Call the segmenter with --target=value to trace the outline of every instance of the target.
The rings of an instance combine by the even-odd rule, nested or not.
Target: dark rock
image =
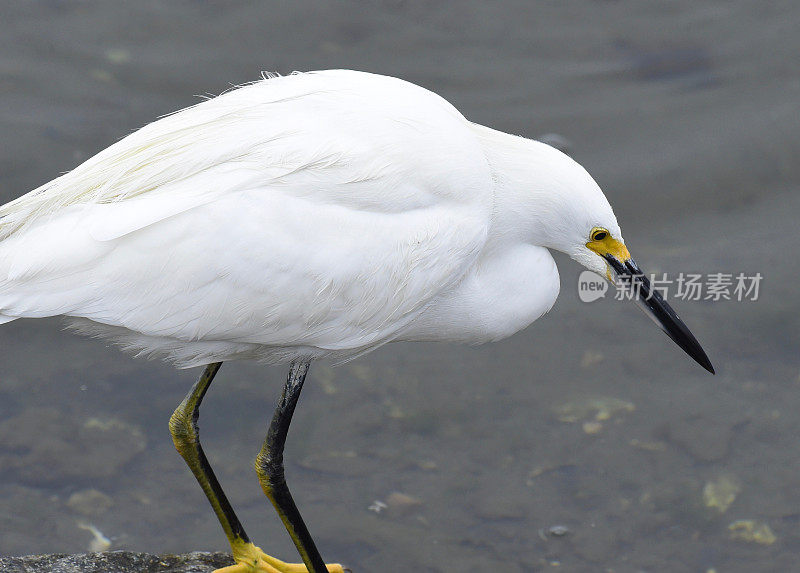
[[[68,555],[64,554],[37,555],[17,557],[0,557],[0,570],[4,573],[207,573],[219,568],[234,564],[231,556],[224,553],[209,553],[195,552],[183,555],[155,555],[122,551]]]
[[[728,454],[730,446],[738,420],[723,420],[719,421],[704,415],[687,415],[680,419],[670,422],[667,434],[668,441],[684,449],[695,459],[702,462],[722,461]]]
[[[571,542],[574,552],[583,559],[594,564],[607,563],[613,560],[614,556],[618,554],[618,540],[615,532],[606,527],[593,527],[589,528],[578,528],[571,537]]]
[[[67,479],[94,479],[114,476],[126,464],[146,447],[144,432],[138,427],[117,419],[101,419],[97,418],[81,419],[49,407],[32,407],[0,423],[0,466],[23,483],[34,484],[58,484]]]

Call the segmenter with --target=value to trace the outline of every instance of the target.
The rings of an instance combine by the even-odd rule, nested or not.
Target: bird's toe
[[[243,546],[234,548],[234,560],[237,562],[233,565],[215,570],[213,573],[310,573],[303,563],[287,563],[269,555],[250,542]],[[327,572],[332,573],[345,573],[344,568],[339,564],[326,564]]]

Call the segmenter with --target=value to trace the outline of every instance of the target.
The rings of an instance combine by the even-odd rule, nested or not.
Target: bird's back
[[[67,174],[0,208],[0,315],[5,320],[63,314],[83,320],[82,326],[117,338],[136,351],[166,355],[184,366],[238,357],[284,360],[300,354],[350,356],[393,339],[435,298],[455,286],[479,256],[489,228],[492,205],[491,175],[482,149],[469,124],[452,106],[435,94],[401,80],[355,72],[333,71],[265,79],[163,118],[116,143]]]
[[[320,176],[323,187],[317,190],[335,197],[372,202],[385,209],[389,198],[400,205],[409,197],[408,187],[385,189],[383,194],[349,193],[355,186],[333,188],[330,183],[349,183],[379,178],[388,169],[414,179],[418,174],[427,185],[432,174],[406,169],[434,153],[439,154],[453,144],[451,161],[464,151],[466,120],[448,102],[432,92],[396,78],[346,70],[331,70],[274,77],[248,84],[161,118],[106,148],[74,169],[0,208],[0,239],[5,237],[42,215],[49,215],[68,205],[117,202],[177,185],[191,176],[215,170],[222,171],[226,180],[216,188],[207,187],[197,193],[224,193],[233,189],[275,182],[300,172]],[[442,166],[440,176],[448,172],[448,166]]]

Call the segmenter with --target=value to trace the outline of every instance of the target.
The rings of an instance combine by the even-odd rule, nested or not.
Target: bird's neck
[[[495,184],[493,221],[490,240],[500,245],[511,243],[527,243],[563,251],[567,245],[564,237],[570,228],[569,207],[566,203],[576,167],[583,170],[570,158],[561,152],[540,142],[508,134],[475,124],[475,131],[482,142]]]

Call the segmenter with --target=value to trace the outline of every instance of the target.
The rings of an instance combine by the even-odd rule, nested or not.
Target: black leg
[[[291,421],[310,363],[309,361],[296,361],[291,364],[289,375],[269,428],[264,444],[256,459],[256,470],[263,490],[274,506],[296,546],[304,562],[310,573],[324,573],[328,571],[300,514],[286,484],[283,461],[284,446]]]

